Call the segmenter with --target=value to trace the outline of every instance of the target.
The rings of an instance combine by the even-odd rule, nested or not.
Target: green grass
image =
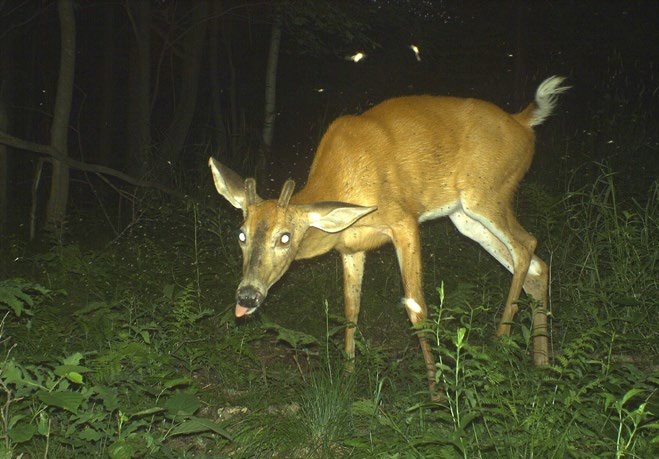
[[[539,240],[538,254],[551,265],[551,342],[555,358],[550,369],[533,368],[530,356],[531,305],[522,299],[511,339],[493,340],[495,325],[510,282],[510,274],[444,220],[422,226],[424,282],[431,315],[427,325],[438,362],[437,378],[445,397],[441,403],[429,402],[422,358],[400,299],[403,295],[395,254],[389,246],[368,255],[357,341],[358,357],[353,375],[343,372],[343,318],[341,260],[331,255],[295,264],[272,290],[261,312],[249,320],[233,319],[235,290],[241,276],[241,255],[234,236],[241,214],[225,206],[215,212],[197,204],[143,201],[140,217],[111,243],[89,239],[89,234],[101,234],[105,219],[81,214],[81,224],[36,246],[8,236],[1,259],[0,299],[0,458],[139,458],[257,458],[649,458],[659,456],[659,359],[659,265],[659,186],[650,161],[656,154],[656,105],[646,103],[657,91],[626,76],[630,71],[615,53],[606,68],[608,87],[592,88],[601,95],[585,108],[588,129],[558,114],[539,136],[536,163],[519,191],[519,219]],[[556,175],[543,183],[541,174],[550,162]],[[645,165],[629,158],[650,158]],[[645,81],[656,81],[653,68]]]
[[[45,253],[32,254],[16,245],[22,277],[0,281],[0,306],[3,310],[0,375],[0,457],[273,457],[436,458],[544,457],[650,458],[657,455],[658,368],[657,309],[659,189],[656,181],[642,199],[620,199],[614,172],[600,165],[600,175],[590,184],[571,188],[558,197],[532,186],[523,190],[526,219],[546,232],[544,249],[552,267],[552,343],[556,359],[550,369],[535,369],[529,360],[531,305],[523,303],[512,338],[492,341],[495,319],[509,278],[499,267],[443,222],[424,230],[426,282],[435,283],[428,295],[432,315],[427,325],[438,357],[438,378],[446,399],[438,404],[430,403],[425,388],[423,364],[403,310],[395,299],[401,296],[396,264],[388,248],[370,257],[365,284],[364,315],[358,334],[358,359],[354,374],[343,373],[340,266],[330,257],[295,267],[273,293],[263,315],[237,324],[232,316],[232,297],[239,278],[240,255],[232,243],[231,218],[193,206],[154,216],[152,224],[101,249],[85,249],[81,244],[57,242]],[[177,228],[175,241],[160,228]],[[446,270],[462,262],[465,270]]]

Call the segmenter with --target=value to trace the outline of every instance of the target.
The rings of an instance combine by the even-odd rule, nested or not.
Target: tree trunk
[[[207,2],[195,3],[192,19],[191,30],[187,31],[183,41],[183,50],[184,54],[180,67],[180,96],[176,99],[180,102],[176,107],[172,121],[169,126],[161,147],[162,159],[170,164],[177,164],[191,125],[196,106],[204,39],[207,25]]]
[[[9,108],[12,103],[13,86],[15,67],[14,69],[13,47],[14,43],[13,38],[13,34],[7,34],[0,43],[0,130],[9,130],[11,127],[11,114]],[[0,258],[6,247],[6,238],[3,236],[7,234],[8,226],[9,188],[9,164],[8,160],[9,146],[2,144],[0,147]],[[0,262],[0,275],[4,275],[4,270],[5,264]]]
[[[219,23],[222,9],[220,1],[215,1],[210,3],[211,8],[210,15],[213,19],[209,23],[209,56],[208,58],[210,69],[211,101],[213,126],[213,140],[214,154],[217,153],[226,160],[230,160],[230,155],[227,137],[227,131],[222,110],[221,97],[221,91],[219,65],[219,35],[220,37]]]
[[[276,116],[276,86],[278,59],[279,55],[281,36],[281,28],[282,20],[280,11],[276,11],[273,20],[270,45],[266,72],[265,85],[265,117],[263,131],[263,147],[259,164],[261,168],[265,167],[270,158],[270,154],[274,133],[274,127]]]
[[[72,100],[75,65],[75,52],[76,48],[75,35],[75,20],[72,0],[58,0],[58,9],[61,33],[61,51],[58,84],[51,130],[51,146],[58,150],[63,156],[68,156],[68,129]],[[61,230],[65,221],[69,187],[69,167],[64,162],[54,160],[53,165],[50,194],[48,201],[45,227],[47,231]]]
[[[150,33],[151,25],[151,17],[150,2],[145,0],[126,2],[127,11],[133,27],[134,43],[130,50],[129,65],[128,111],[126,128],[127,134],[126,158],[129,174],[135,177],[143,177],[147,169],[148,151],[151,141],[150,131],[151,53],[150,49],[151,45]]]
[[[0,62],[2,79],[0,82],[0,130],[9,130],[10,118],[9,110],[11,89],[10,91],[12,70],[7,68],[13,62],[12,59],[7,59],[10,48],[4,46],[0,43]],[[0,143],[0,254],[3,252],[5,243],[4,235],[7,234],[7,229],[8,201],[9,197],[8,192],[8,146]],[[4,266],[0,263],[0,270]]]
[[[114,164],[113,151],[114,153],[113,142],[114,105],[115,73],[115,36],[114,31],[116,22],[115,19],[115,11],[116,5],[109,3],[103,6],[104,22],[103,21],[102,42],[98,44],[102,49],[103,56],[101,65],[102,69],[100,77],[101,81],[100,87],[101,95],[99,115],[98,160],[98,164],[110,165]]]
[[[238,157],[238,144],[242,133],[238,121],[236,70],[233,60],[232,41],[232,30],[230,18],[223,14],[221,22],[223,42],[224,41],[227,60],[229,73],[229,132],[230,136],[229,153],[229,157],[234,158]]]

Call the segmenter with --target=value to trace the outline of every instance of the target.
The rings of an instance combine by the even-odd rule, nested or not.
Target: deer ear
[[[247,200],[245,182],[239,175],[210,156],[209,162],[215,186],[219,194],[226,198],[234,207],[245,210],[247,205]],[[261,200],[257,195],[256,202]]]
[[[340,202],[323,202],[314,204],[299,206],[307,211],[309,225],[327,232],[334,233],[344,230],[366,215],[376,210],[377,206],[361,206]]]

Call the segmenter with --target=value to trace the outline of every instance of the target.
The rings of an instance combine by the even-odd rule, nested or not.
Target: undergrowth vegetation
[[[555,198],[533,187],[526,194],[530,214],[546,232],[546,247],[552,267],[552,341],[555,363],[545,370],[532,367],[530,356],[532,303],[524,303],[512,339],[491,340],[499,295],[492,295],[494,279],[440,283],[429,299],[432,313],[425,330],[432,335],[438,361],[436,375],[445,399],[431,404],[425,391],[422,364],[411,336],[408,353],[393,355],[374,328],[357,334],[360,354],[354,374],[343,371],[341,305],[322,304],[293,307],[292,315],[324,310],[320,335],[282,325],[273,316],[287,306],[275,305],[270,315],[239,323],[232,316],[231,298],[240,276],[240,256],[233,241],[234,215],[190,205],[184,208],[162,208],[102,250],[92,250],[59,236],[45,253],[31,253],[17,242],[12,247],[12,268],[19,276],[0,280],[0,296],[2,360],[0,364],[0,457],[114,457],[204,457],[395,458],[412,457],[471,458],[656,457],[658,450],[657,394],[659,341],[657,335],[659,208],[659,185],[655,182],[643,201],[619,199],[614,173],[603,166],[595,182]],[[341,299],[338,282],[316,273],[310,289],[322,286],[325,298]],[[372,269],[372,278],[386,278],[390,265]],[[377,308],[378,299],[365,298],[366,308]],[[448,257],[465,257],[445,251]]]
[[[99,246],[88,223],[54,236],[38,249],[16,237],[6,238],[0,260],[7,277],[0,281],[0,458],[263,458],[659,458],[659,327],[659,183],[654,176],[648,189],[638,189],[647,179],[635,181],[604,164],[569,156],[574,152],[600,152],[618,166],[626,158],[623,146],[655,151],[648,122],[624,108],[635,102],[609,90],[586,132],[573,133],[565,123],[556,137],[582,144],[552,148],[563,153],[558,182],[566,182],[563,191],[549,191],[530,179],[520,189],[520,220],[540,241],[538,253],[551,267],[550,305],[552,365],[544,370],[532,367],[530,352],[534,302],[523,298],[511,338],[491,339],[511,276],[445,221],[423,226],[424,278],[431,315],[423,330],[432,336],[442,401],[429,402],[423,361],[402,305],[400,280],[394,254],[386,248],[369,256],[365,278],[354,373],[344,372],[341,270],[335,256],[299,263],[274,287],[263,310],[248,320],[233,318],[233,300],[241,273],[241,256],[235,238],[240,216],[230,208],[211,209],[199,203],[163,203],[146,197],[134,222],[113,241]],[[578,170],[568,170],[571,163],[587,163]]]

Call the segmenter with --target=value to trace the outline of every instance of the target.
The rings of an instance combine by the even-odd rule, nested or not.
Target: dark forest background
[[[397,0],[0,0],[0,458],[246,458],[642,458],[659,457],[659,361],[659,1]],[[359,113],[388,98],[408,94],[439,94],[486,99],[513,113],[527,106],[541,81],[552,75],[565,76],[570,89],[560,97],[554,114],[536,129],[536,156],[514,204],[520,223],[539,240],[536,252],[550,267],[549,311],[552,358],[548,368],[535,368],[530,361],[534,300],[522,297],[510,339],[491,339],[510,284],[510,273],[443,218],[422,225],[424,294],[429,306],[429,331],[442,401],[430,402],[419,346],[402,304],[403,291],[394,248],[385,245],[367,257],[353,373],[344,373],[343,332],[349,325],[344,318],[341,262],[334,254],[294,263],[257,312],[245,320],[233,317],[242,263],[237,233],[242,215],[215,192],[207,162],[211,155],[244,176],[255,176],[260,196],[275,197],[288,176],[302,184],[324,131],[337,115]]]
[[[620,94],[631,90],[656,104],[656,88],[644,84],[656,70],[658,34],[656,2],[488,1],[299,1],[249,2],[213,1],[62,1],[72,12],[74,42],[61,43],[58,2],[2,2],[2,81],[0,130],[16,138],[47,146],[59,141],[58,152],[83,163],[106,166],[138,180],[185,192],[208,192],[207,157],[212,154],[242,173],[283,180],[287,175],[302,180],[323,130],[338,114],[359,112],[391,96],[422,93],[481,97],[515,112],[527,104],[540,80],[552,74],[566,75],[574,89],[561,104],[559,116],[594,141],[587,158],[572,158],[560,165],[562,152],[539,150],[534,168],[551,182],[561,167],[607,158],[626,171],[643,190],[657,171],[656,147],[623,153],[610,132],[593,132],[587,123],[606,109],[628,114],[638,107],[625,106]],[[61,225],[66,205],[95,212],[104,207],[113,218],[141,192],[122,179],[72,167],[70,176],[53,175],[51,158],[5,141],[0,155],[1,211],[3,231],[26,231],[31,218],[36,229]],[[69,111],[57,116],[56,102],[62,46],[70,47],[72,74]],[[656,108],[641,115],[649,127],[656,121]],[[54,208],[52,193],[61,194],[70,189],[71,197],[61,196],[59,209]],[[367,58],[356,63],[346,58],[360,51]],[[409,48],[413,44],[420,48],[420,62]],[[34,193],[35,172],[44,169]],[[113,222],[115,232],[130,218]]]

